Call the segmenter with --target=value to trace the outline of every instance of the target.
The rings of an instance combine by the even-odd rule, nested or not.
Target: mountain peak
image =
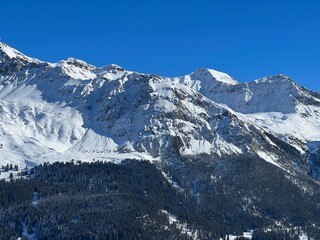
[[[107,71],[123,71],[124,69],[120,66],[116,64],[109,64],[111,65],[107,65],[101,68]]]
[[[256,80],[253,82],[260,83],[267,83],[284,82],[294,82],[290,79],[291,78],[283,74],[276,74],[278,75],[267,76]]]
[[[70,57],[71,58],[69,58],[65,60],[60,61],[58,64],[58,65],[65,66],[63,65],[71,66],[71,65],[82,69],[91,70],[95,69],[96,67],[90,64],[89,64],[86,62],[85,61]]]
[[[224,84],[230,85],[234,85],[238,84],[238,82],[232,78],[232,77],[225,73],[221,72],[211,69],[204,68],[200,68],[198,69],[189,75],[194,79],[201,80],[215,80]]]
[[[4,43],[2,42],[0,42],[0,53],[2,56],[6,56],[11,59],[17,57],[17,55],[22,54],[20,53],[16,50],[10,47]]]
[[[0,42],[0,63],[10,59],[21,59],[30,62],[41,62],[37,59],[31,58],[27,56],[15,49],[9,46],[2,42]]]

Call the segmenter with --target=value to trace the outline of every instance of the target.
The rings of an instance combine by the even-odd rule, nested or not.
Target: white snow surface
[[[6,69],[0,73],[0,145],[0,166],[9,162],[23,167],[46,162],[78,160],[85,161],[105,160],[117,162],[126,158],[143,159],[158,161],[174,148],[183,156],[204,154],[225,155],[237,155],[245,153],[255,153],[269,163],[283,169],[282,164],[278,162],[278,148],[265,133],[269,132],[297,148],[301,153],[305,152],[310,141],[315,144],[320,140],[320,115],[319,111],[320,101],[316,95],[300,87],[283,74],[264,78],[247,83],[239,83],[227,74],[209,69],[199,69],[189,75],[171,78],[128,71],[114,64],[98,68],[83,61],[71,58],[57,63],[47,63],[26,56],[0,42],[0,69]]]

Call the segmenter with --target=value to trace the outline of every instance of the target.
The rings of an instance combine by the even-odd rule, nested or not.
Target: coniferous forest
[[[269,224],[267,217],[253,217],[246,214],[239,208],[238,194],[228,188],[228,182],[210,184],[210,182],[190,181],[194,186],[184,185],[184,180],[180,178],[181,189],[174,186],[161,172],[156,165],[146,161],[126,160],[119,164],[105,162],[83,163],[77,162],[45,164],[37,166],[22,179],[6,181],[0,180],[0,233],[1,239],[54,239],[221,239],[228,239],[228,234],[239,234],[250,229],[255,229],[252,239],[296,239],[298,231],[304,231],[316,239],[320,239],[319,230],[307,224],[307,219],[319,219],[319,213],[311,213],[307,216],[302,216],[297,209],[295,222],[302,228],[298,229],[291,228],[285,230],[275,229],[267,232],[262,229]],[[261,209],[271,216],[279,213],[266,202],[266,206],[261,205]],[[199,193],[204,191],[208,192],[203,199]],[[193,173],[189,172],[188,176],[192,178]],[[178,176],[173,177],[178,183]],[[196,169],[197,174],[202,169]],[[205,175],[203,179],[208,179]]]

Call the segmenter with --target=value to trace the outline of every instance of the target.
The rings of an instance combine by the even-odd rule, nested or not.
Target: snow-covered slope
[[[318,107],[320,102],[317,94],[304,89],[283,75],[265,78],[248,83],[239,83],[226,74],[208,69],[199,69],[192,73],[183,77],[169,78],[128,71],[114,64],[103,67],[96,67],[79,60],[70,58],[53,64],[28,57],[0,42],[0,143],[4,145],[0,150],[0,165],[10,162],[21,165],[60,160],[68,161],[75,159],[90,161],[94,159],[115,160],[129,157],[156,160],[167,160],[175,156],[191,156],[205,154],[219,157],[227,155],[254,154],[286,171],[297,169],[307,171],[304,163],[289,156],[288,152],[274,136],[291,144],[305,154],[309,145],[320,139]]]
[[[303,153],[307,151],[310,144],[319,141],[320,137],[320,133],[319,129],[320,123],[320,112],[319,114],[320,99],[318,94],[307,90],[299,86],[288,77],[283,75],[279,75],[262,78],[248,83],[230,84],[212,90],[204,95],[217,103],[224,104],[231,108],[235,111],[243,114],[250,120],[275,135],[279,138],[291,144]]]

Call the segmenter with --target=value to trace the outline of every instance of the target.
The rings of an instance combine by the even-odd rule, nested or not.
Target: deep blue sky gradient
[[[46,1],[2,1],[0,5],[0,36],[2,41],[30,56],[53,63],[71,56],[99,66],[115,63],[127,69],[141,72],[158,74],[168,76],[179,76],[191,72],[197,68],[211,68],[228,73],[239,81],[250,81],[264,76],[282,73],[287,75],[303,86],[320,92],[320,1],[314,0],[228,0],[200,0],[196,1],[164,0],[159,1],[145,0],[119,0],[109,1],[95,0],[87,1],[83,0],[71,1],[66,0]]]

